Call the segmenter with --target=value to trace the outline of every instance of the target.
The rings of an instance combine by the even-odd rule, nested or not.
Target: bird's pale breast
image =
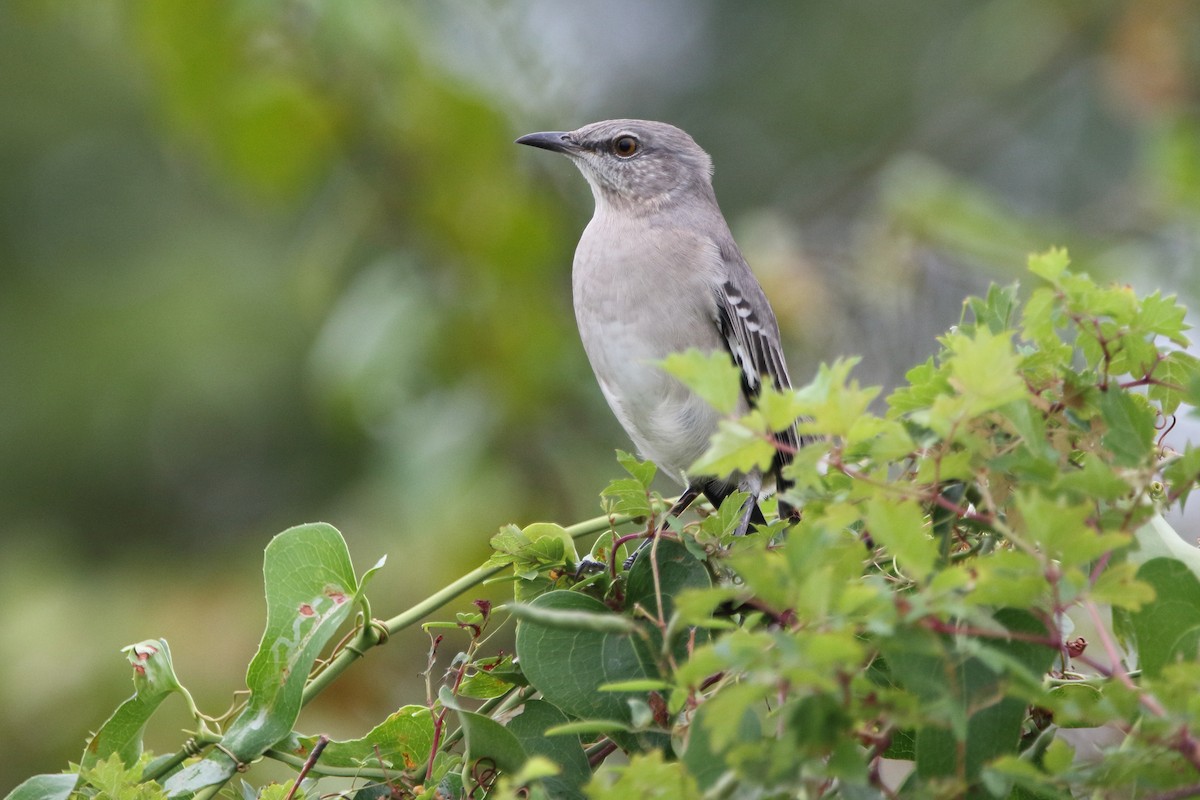
[[[574,306],[583,343],[599,383],[615,415],[643,455],[677,480],[705,450],[719,418],[715,411],[657,365],[665,356],[694,347],[718,349],[723,346],[714,323],[715,306],[710,266],[714,248],[708,243],[671,228],[657,228],[643,220],[614,220],[599,212],[584,232],[576,252],[573,273]],[[628,307],[643,306],[641,313],[629,314]]]

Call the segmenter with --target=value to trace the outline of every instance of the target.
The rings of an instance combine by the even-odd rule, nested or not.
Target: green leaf
[[[523,705],[521,713],[507,723],[507,727],[529,756],[540,756],[550,760],[560,769],[557,775],[543,779],[542,783],[553,798],[583,798],[582,787],[591,777],[592,771],[586,755],[577,736],[549,736],[546,731],[568,723],[569,719],[564,713],[550,703],[539,700],[529,700]]]
[[[487,563],[494,566],[512,565],[515,574],[526,582],[536,580],[542,571],[575,563],[578,558],[572,537],[562,526],[552,523],[532,523],[522,530],[510,524],[505,526],[489,541],[494,551]],[[522,589],[519,585],[517,592],[521,594]]]
[[[1054,487],[1074,494],[1078,500],[1090,499],[1114,500],[1130,495],[1134,488],[1115,470],[1094,453],[1087,453],[1082,458],[1081,469],[1068,465],[1055,472]]]
[[[367,768],[382,768],[388,771],[425,771],[433,741],[434,729],[432,717],[428,707],[421,705],[406,705],[395,711],[363,737],[350,740],[330,741],[322,752],[318,767]],[[307,758],[319,737],[315,736],[295,735],[285,744],[281,742],[275,749],[285,750],[301,758]]]
[[[107,758],[99,761],[89,767],[81,767],[80,776],[80,788],[76,796],[87,797],[94,797],[98,800],[163,800],[166,796],[161,785],[155,782],[142,780],[143,764],[139,762],[129,766],[125,765],[118,754],[114,753]]]
[[[985,326],[992,334],[1001,334],[1010,328],[1013,316],[1018,305],[1018,285],[1014,283],[1003,288],[993,283],[989,288],[985,299],[974,297],[969,299],[968,303],[977,324]]]
[[[898,680],[916,690],[925,709],[939,712],[916,732],[917,774],[924,779],[961,775],[972,783],[978,780],[985,764],[1004,755],[1016,755],[1027,704],[1023,691],[1013,691],[1015,678],[1024,673],[1030,681],[1046,672],[1056,655],[1058,649],[1028,641],[991,639],[986,647],[995,657],[962,656],[952,650],[948,641],[942,651],[927,646],[896,643],[887,653],[888,663]],[[995,620],[1011,631],[1025,635],[1047,636],[1045,625],[1023,609],[1003,609],[995,613]]]
[[[1039,459],[1051,460],[1056,458],[1056,452],[1051,444],[1046,441],[1047,435],[1046,418],[1026,397],[1001,407],[1000,412],[1010,423],[1021,438],[1029,452]]]
[[[1198,399],[1191,389],[1200,374],[1200,359],[1184,351],[1174,351],[1167,354],[1153,371],[1154,380],[1160,382],[1151,384],[1146,391],[1150,399],[1159,403],[1163,414],[1167,416],[1175,414],[1181,403],[1197,404]]]
[[[657,467],[652,461],[639,459],[635,456],[622,450],[617,450],[616,455],[619,465],[635,480],[645,489],[648,490],[657,472]]]
[[[13,789],[6,795],[5,800],[67,800],[76,785],[79,776],[73,773],[49,774],[36,775],[27,779]]]
[[[1060,561],[1065,565],[1083,565],[1107,552],[1125,547],[1131,543],[1130,537],[1119,533],[1099,533],[1087,523],[1093,512],[1088,502],[1070,503],[1062,498],[1051,498],[1033,489],[1025,489],[1016,495],[1016,505],[1020,513],[1020,527],[1047,556]]]
[[[694,778],[679,761],[665,761],[662,752],[655,751],[644,755],[634,754],[627,766],[604,770],[598,773],[586,787],[587,796],[592,800],[629,800],[634,797],[640,800],[701,800],[701,792]]]
[[[487,671],[480,670],[464,678],[459,686],[457,692],[459,696],[476,699],[488,699],[501,696],[513,688],[513,684]]]
[[[1121,466],[1138,466],[1148,458],[1153,450],[1155,413],[1143,397],[1137,396],[1110,386],[1108,391],[1100,393],[1098,404],[1106,426],[1102,439],[1103,445],[1111,451],[1117,464]]]
[[[856,358],[838,359],[831,365],[822,364],[813,380],[795,392],[799,407],[810,420],[799,425],[802,431],[830,437],[846,437],[863,416],[868,414],[868,408],[880,391],[879,387],[860,388],[858,381],[848,376],[861,359]]]
[[[164,639],[148,640],[122,648],[134,673],[135,694],[123,702],[89,741],[80,761],[81,768],[85,769],[116,754],[125,766],[132,766],[142,753],[142,738],[145,725],[162,702],[171,693],[183,690],[174,672],[169,647]]]
[[[1037,347],[1037,351],[1026,356],[1025,364],[1027,368],[1036,363],[1037,358],[1042,359],[1043,371],[1051,375],[1057,372],[1059,363],[1072,358],[1072,348],[1062,340],[1057,330],[1063,317],[1059,294],[1051,287],[1043,286],[1034,290],[1023,308],[1021,320],[1022,336],[1025,340],[1033,342]]]
[[[929,576],[938,560],[938,546],[929,535],[923,510],[914,501],[894,500],[877,494],[868,501],[866,519],[869,532],[876,541],[884,546],[897,561],[902,572],[918,581],[923,581]]]
[[[1098,603],[1106,603],[1117,608],[1136,610],[1154,601],[1156,596],[1153,588],[1144,582],[1136,579],[1137,564],[1130,560],[1117,564],[1109,564],[1094,582],[1090,594],[1092,601]]]
[[[1027,553],[1015,550],[1005,550],[991,554],[985,558],[973,559],[966,567],[974,577],[974,585],[969,596],[972,603],[988,606],[998,606],[1031,607],[1049,595],[1050,587],[1044,576],[1041,565],[1035,557]]]
[[[935,364],[934,357],[930,357],[923,363],[909,370],[904,376],[910,385],[895,390],[887,399],[887,403],[893,414],[905,413],[929,407],[938,396],[953,394],[953,389],[948,379],[949,370],[945,367],[939,367]]]
[[[776,432],[789,428],[803,412],[804,406],[794,391],[778,389],[772,385],[764,385],[756,399],[754,405],[762,414],[769,429]]]
[[[746,473],[756,469],[766,470],[775,457],[776,449],[767,438],[764,421],[756,410],[740,420],[721,420],[706,453],[688,470],[688,474],[723,478],[737,472]]]
[[[1013,348],[1010,332],[994,334],[986,330],[977,330],[972,338],[958,333],[946,337],[946,344],[952,355],[948,361],[950,382],[967,401],[962,409],[963,415],[974,416],[998,408],[1025,397],[1027,389],[1019,370],[1020,360]]]
[[[304,686],[318,656],[358,605],[364,583],[382,564],[382,560],[364,575],[362,584],[356,579],[344,539],[336,529],[322,522],[293,527],[276,536],[267,546],[263,560],[267,605],[267,624],[259,649],[248,667],[247,682],[250,692],[245,710],[229,725],[222,742],[222,749],[212,751],[202,760],[169,777],[164,785],[170,795],[177,796],[229,780],[238,767],[229,754],[243,764],[249,763],[290,733],[300,710]]]
[[[1075,749],[1066,741],[1056,737],[1048,746],[1043,757],[1043,765],[1050,774],[1057,775],[1065,773],[1071,766],[1074,759]]]
[[[1200,448],[1189,443],[1184,450],[1183,454],[1173,459],[1163,470],[1163,476],[1169,485],[1171,494],[1178,496],[1181,510],[1185,505],[1188,497],[1200,479]]]
[[[727,757],[731,747],[739,745],[754,747],[757,741],[762,738],[762,727],[755,712],[747,704],[735,715],[738,724],[729,724],[730,717],[723,714],[716,704],[706,704],[699,707],[688,728],[688,745],[682,756],[683,762],[702,789],[711,789],[732,766]],[[720,736],[721,744],[715,744],[716,736]]]
[[[665,371],[678,379],[721,414],[732,415],[736,410],[741,397],[742,375],[729,354],[722,350],[716,350],[705,353],[693,348],[681,353],[671,354],[659,363]]]
[[[1042,253],[1030,255],[1028,261],[1028,270],[1034,274],[1056,284],[1071,263],[1066,248],[1052,248]]]
[[[1156,601],[1131,614],[1131,620],[1137,644],[1139,664],[1144,674],[1151,677],[1159,676],[1165,666],[1178,659],[1196,662],[1200,651],[1200,581],[1182,562],[1169,558],[1155,558],[1143,564],[1137,573],[1137,578],[1153,587],[1157,597]]]
[[[627,515],[637,518],[649,517],[653,511],[653,505],[647,487],[635,478],[621,478],[612,480],[600,494],[606,511],[614,515]]]
[[[546,700],[570,716],[585,719],[613,719],[629,724],[632,720],[628,699],[644,697],[643,693],[600,692],[600,686],[623,681],[661,677],[652,656],[645,648],[640,637],[629,633],[630,619],[613,613],[601,602],[583,594],[559,590],[539,596],[528,607],[536,613],[517,624],[516,651],[525,676]],[[640,735],[633,745],[647,746],[657,740]],[[596,625],[596,619],[609,617],[616,621],[610,625]],[[572,618],[583,620],[585,625],[558,624]]]
[[[628,611],[640,606],[653,616],[661,612],[663,619],[670,620],[674,613],[674,598],[687,589],[700,590],[712,588],[712,580],[707,568],[686,550],[684,545],[677,541],[662,539],[653,549],[648,547],[634,563],[628,574],[625,605]],[[657,588],[655,577],[655,565],[657,565]]]
[[[1175,294],[1163,297],[1160,290],[1142,298],[1134,324],[1136,330],[1158,336],[1166,337],[1181,347],[1187,347],[1190,343],[1182,333],[1190,327],[1185,322],[1186,309],[1179,304]]]

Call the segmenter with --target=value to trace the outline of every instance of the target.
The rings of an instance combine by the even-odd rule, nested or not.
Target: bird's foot
[[[582,580],[584,577],[600,573],[607,569],[607,564],[594,558],[590,555],[586,555],[577,562],[573,577],[575,581]]]

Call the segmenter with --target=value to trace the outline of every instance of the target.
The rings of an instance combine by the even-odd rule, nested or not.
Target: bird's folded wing
[[[743,391],[749,405],[753,407],[761,390],[762,381],[767,378],[779,389],[791,388],[781,347],[777,323],[765,295],[736,247],[724,246],[720,250],[725,263],[724,280],[716,289],[716,322],[726,347],[741,370]],[[779,451],[774,465],[776,469],[791,461],[793,451],[801,444],[794,424],[783,431],[776,432],[776,438],[786,447]]]

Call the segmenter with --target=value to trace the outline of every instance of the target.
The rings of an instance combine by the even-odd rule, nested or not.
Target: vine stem
[[[459,578],[405,611],[385,621],[369,621],[363,626],[358,635],[331,660],[324,669],[310,679],[303,692],[302,704],[306,705],[323,691],[353,663],[371,648],[387,641],[388,637],[418,622],[429,614],[447,604],[463,593],[508,568],[508,565],[486,565],[477,568]],[[574,540],[629,523],[633,518],[627,515],[613,516],[605,515],[580,522],[565,529]]]

